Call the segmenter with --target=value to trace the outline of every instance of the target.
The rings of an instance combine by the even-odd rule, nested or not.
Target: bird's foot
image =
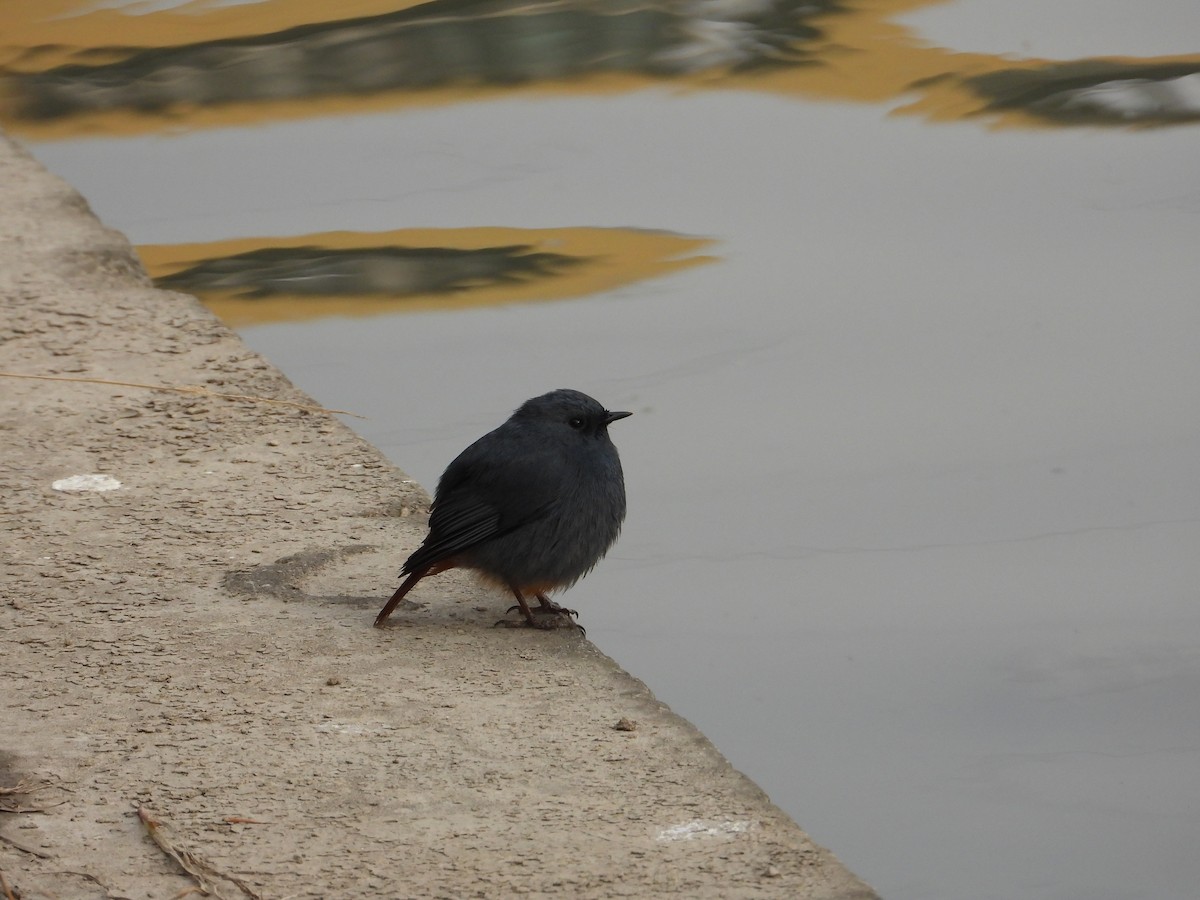
[[[540,606],[533,609],[529,618],[503,619],[495,623],[495,627],[522,628],[534,628],[540,630],[555,630],[565,628],[579,629],[581,635],[586,636],[586,629],[571,617],[579,615],[576,611],[563,608],[556,605],[552,607]],[[519,606],[513,606],[508,611],[509,615],[515,610],[519,610]]]

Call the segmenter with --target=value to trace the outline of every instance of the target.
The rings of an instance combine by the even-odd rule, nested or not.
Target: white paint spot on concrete
[[[51,485],[52,489],[65,492],[105,492],[119,489],[123,486],[120,481],[108,475],[98,474],[80,474],[56,480]]]
[[[658,841],[686,841],[705,838],[724,838],[748,832],[759,824],[754,820],[730,820],[717,822],[694,820],[689,822],[662,829],[657,836]]]

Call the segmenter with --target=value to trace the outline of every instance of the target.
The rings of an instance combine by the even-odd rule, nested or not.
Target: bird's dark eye
[[[585,423],[584,419],[580,417],[571,418],[568,423],[571,428],[577,430],[582,429]]]

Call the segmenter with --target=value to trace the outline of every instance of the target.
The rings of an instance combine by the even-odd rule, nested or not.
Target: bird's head
[[[555,426],[584,435],[593,436],[606,433],[608,424],[631,415],[625,411],[609,411],[593,398],[579,391],[568,389],[559,389],[526,401],[513,414],[513,420]]]

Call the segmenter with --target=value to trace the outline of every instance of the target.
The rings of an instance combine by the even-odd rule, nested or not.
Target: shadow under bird
[[[618,451],[608,435],[608,425],[632,413],[607,410],[593,398],[576,390],[559,389],[524,402],[503,425],[477,440],[452,461],[440,478],[431,508],[428,536],[402,567],[403,582],[374,620],[380,628],[419,579],[457,567],[476,571],[483,580],[511,591],[526,626],[550,630],[572,621],[578,614],[549,600],[548,593],[571,586],[593,568],[615,542],[626,513],[624,481]],[[539,602],[534,609],[528,603],[533,597]]]

